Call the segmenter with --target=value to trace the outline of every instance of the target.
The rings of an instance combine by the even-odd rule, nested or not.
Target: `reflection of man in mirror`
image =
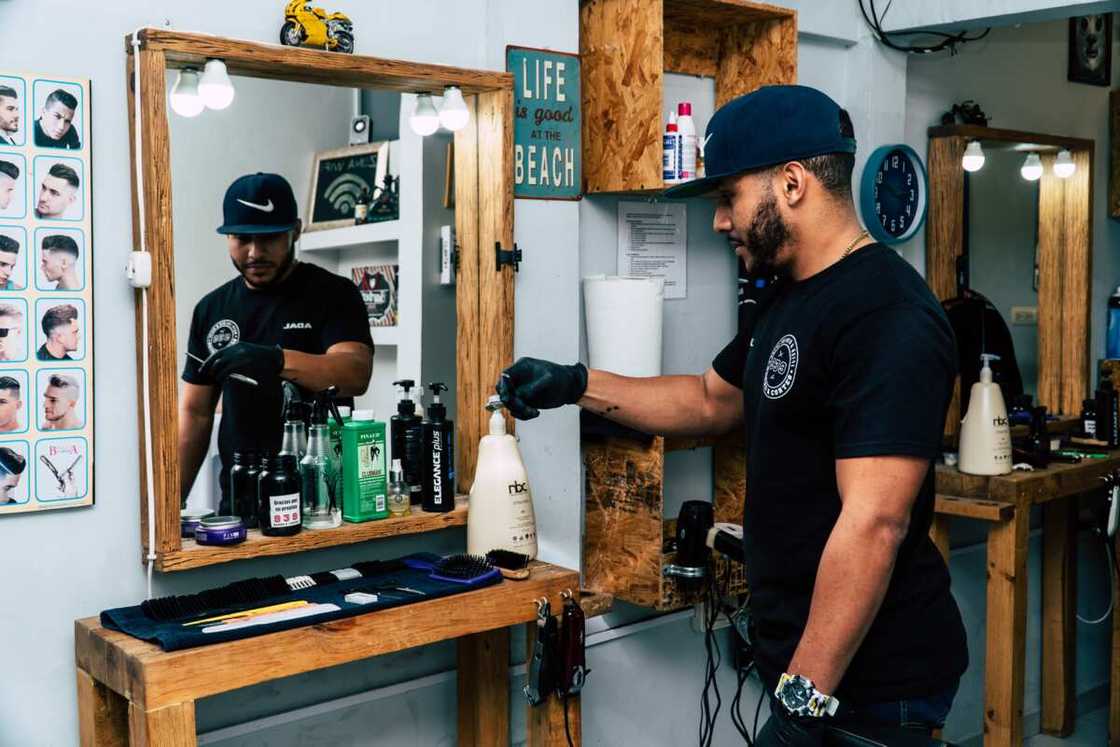
[[[19,167],[15,164],[9,161],[0,159],[0,211],[8,209],[12,202],[20,173]]]
[[[79,320],[79,312],[75,306],[67,304],[50,307],[42,318],[41,327],[47,341],[38,349],[36,357],[41,361],[73,360],[68,353],[78,350],[80,337]]]
[[[22,475],[26,467],[26,459],[16,451],[8,447],[0,447],[0,505],[10,503],[18,502],[16,497],[11,494],[18,486]]]
[[[21,114],[17,91],[10,86],[0,85],[0,144],[7,145],[17,145],[15,138],[19,131]]]
[[[22,360],[24,356],[22,344],[22,332],[24,315],[18,306],[11,304],[0,304],[0,361]]]
[[[77,198],[80,184],[80,179],[75,170],[65,164],[57,163],[50,168],[41,185],[35,211],[36,217],[41,219],[56,218],[61,218]]]
[[[50,376],[48,386],[44,392],[42,430],[68,430],[81,428],[81,416],[77,406],[80,393],[79,384],[76,378],[68,375],[55,374]]]
[[[59,234],[44,237],[41,247],[41,270],[46,280],[50,283],[54,283],[53,290],[77,290],[81,288],[81,280],[77,272],[77,263],[79,255],[79,250],[77,244],[71,236]]]
[[[283,381],[297,385],[304,400],[332,386],[337,387],[341,405],[367,390],[372,369],[372,344],[365,307],[354,283],[294,256],[301,228],[296,201],[288,182],[280,175],[259,173],[240,177],[227,190],[223,204],[224,223],[216,230],[226,237],[225,245],[237,275],[206,295],[195,305],[190,329],[179,410],[181,497],[185,501],[209,445],[216,403],[221,395],[223,408],[219,436],[219,449],[222,461],[222,511],[229,511],[227,473],[235,450],[278,451],[282,438]]]
[[[34,128],[34,141],[36,146],[75,150],[81,148],[79,135],[73,126],[73,122],[78,106],[78,101],[73,95],[62,89],[57,89],[48,96]]]
[[[20,381],[12,376],[0,376],[0,432],[11,432],[20,430],[19,414],[22,408],[21,387]]]
[[[17,283],[13,278],[19,257],[20,244],[17,240],[7,235],[0,234],[0,290],[22,290],[22,285]]]

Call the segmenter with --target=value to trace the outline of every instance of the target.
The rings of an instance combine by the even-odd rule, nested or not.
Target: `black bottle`
[[[1050,447],[1050,438],[1047,425],[1047,408],[1043,406],[1032,408],[1032,419],[1029,437],[1029,448],[1044,464],[1049,461]]]
[[[223,515],[232,515],[240,517],[247,528],[256,526],[256,513],[257,509],[256,490],[256,475],[250,480],[250,469],[256,461],[256,454],[250,450],[243,452],[234,452],[232,459],[232,465],[229,471],[227,496],[229,503],[228,510],[224,510]]]
[[[1083,408],[1081,414],[1081,422],[1080,424],[1082,433],[1086,438],[1097,439],[1097,422],[1096,399],[1085,399],[1083,402]]]
[[[446,409],[440,399],[440,391],[447,391],[447,387],[441,382],[432,382],[428,387],[434,397],[428,409],[428,419],[422,424],[423,442],[422,507],[425,512],[449,512],[455,508],[454,490],[454,463],[453,440],[454,427],[453,422],[446,419]]]
[[[259,518],[258,487],[259,477],[262,470],[262,463],[265,457],[254,452],[247,452],[250,456],[246,464],[245,481],[245,508],[241,509],[240,503],[236,506],[240,510],[244,510],[247,514],[238,514],[247,528],[259,528]]]
[[[1120,445],[1120,399],[1109,376],[1102,376],[1096,394],[1096,438],[1107,443],[1111,448]]]
[[[300,481],[296,460],[291,454],[268,458],[264,463],[258,482],[258,514],[262,534],[269,536],[291,536],[300,532],[302,524],[301,508]]]
[[[390,426],[390,437],[392,458],[400,460],[404,481],[409,485],[411,505],[419,505],[422,501],[422,482],[421,471],[423,459],[423,437],[421,417],[416,414],[416,404],[408,394],[415,385],[415,381],[406,379],[392,382],[401,388],[402,394],[398,406],[398,414],[391,417]]]

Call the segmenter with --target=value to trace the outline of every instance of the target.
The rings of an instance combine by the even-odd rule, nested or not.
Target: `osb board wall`
[[[1113,90],[1110,94],[1110,145],[1109,192],[1108,199],[1110,216],[1114,218],[1120,218],[1120,90]]]

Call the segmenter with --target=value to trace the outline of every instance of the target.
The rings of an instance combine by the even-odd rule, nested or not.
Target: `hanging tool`
[[[523,690],[530,705],[536,706],[544,702],[556,688],[557,655],[559,642],[559,633],[557,621],[552,615],[547,597],[537,601],[537,637],[528,666],[528,681]]]

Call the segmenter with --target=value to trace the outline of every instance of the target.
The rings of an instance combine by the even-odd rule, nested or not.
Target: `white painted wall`
[[[1116,1],[1070,2],[1058,0],[965,0],[941,0],[933,3],[901,2],[891,6],[883,21],[884,28],[888,31],[951,26],[955,29],[983,27],[988,25],[1001,26],[1024,23],[1035,23],[1073,16],[1115,11],[1118,7]],[[881,15],[887,5],[881,1],[876,4]]]

